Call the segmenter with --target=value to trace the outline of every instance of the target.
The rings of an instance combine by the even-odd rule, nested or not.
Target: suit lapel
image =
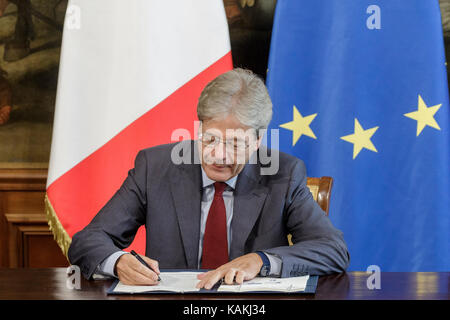
[[[232,239],[230,251],[230,260],[231,260],[244,254],[245,243],[258,218],[260,215],[268,193],[268,188],[260,184],[259,185],[260,177],[260,165],[251,164],[246,164],[246,165],[238,178],[234,194],[233,217],[231,225],[232,231]]]
[[[178,220],[188,268],[197,268],[198,264],[198,251],[200,231],[201,204],[202,184],[200,164],[179,164],[176,168],[171,176],[170,182],[172,195]],[[191,150],[196,150],[195,144],[191,144]]]

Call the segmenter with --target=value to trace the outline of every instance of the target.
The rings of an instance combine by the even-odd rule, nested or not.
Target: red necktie
[[[202,260],[201,269],[214,269],[228,262],[229,259],[228,254],[227,229],[226,218],[226,211],[224,201],[222,195],[226,185],[224,182],[214,182],[215,194],[208,215],[205,230],[203,241]]]

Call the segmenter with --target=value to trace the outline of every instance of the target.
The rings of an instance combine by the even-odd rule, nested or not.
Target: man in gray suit
[[[290,277],[308,274],[319,275],[345,271],[349,262],[349,255],[341,232],[333,227],[329,219],[314,200],[306,184],[306,170],[302,161],[292,156],[263,148],[261,131],[267,128],[272,116],[272,104],[264,83],[249,70],[235,69],[219,76],[205,87],[199,100],[197,112],[200,123],[198,140],[158,146],[139,151],[134,166],[119,190],[84,229],[74,235],[68,254],[70,262],[80,266],[84,276],[89,279],[95,273],[117,276],[124,284],[157,284],[159,268],[210,269],[200,275],[198,287],[210,288],[223,277],[226,284],[240,283],[258,276]],[[136,258],[122,250],[131,244],[137,230],[143,224],[146,228],[146,261],[152,269],[144,267]],[[288,245],[287,234],[292,234],[293,246]],[[261,160],[270,156],[270,163]]]

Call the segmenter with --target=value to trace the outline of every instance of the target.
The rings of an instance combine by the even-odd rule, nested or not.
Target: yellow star
[[[293,121],[285,123],[280,125],[280,127],[293,131],[293,140],[292,145],[294,146],[302,135],[305,135],[315,139],[317,139],[314,133],[309,126],[314,119],[318,113],[303,117],[297,109],[295,105],[293,107]]]
[[[429,107],[428,108],[420,95],[418,97],[418,110],[416,111],[404,114],[407,117],[413,119],[417,121],[417,131],[416,136],[418,136],[427,125],[436,129],[441,130],[438,124],[434,118],[435,113],[438,111],[442,104],[437,105]]]
[[[355,117],[354,134],[349,135],[341,137],[342,140],[349,142],[353,144],[353,159],[355,159],[361,150],[365,148],[372,151],[377,152],[377,150],[373,144],[370,139],[379,127],[374,127],[370,129],[364,130],[361,126],[358,120]]]

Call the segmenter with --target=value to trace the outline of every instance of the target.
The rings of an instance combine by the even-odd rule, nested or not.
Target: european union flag
[[[280,129],[280,150],[293,154],[305,161],[309,176],[332,176],[335,181],[331,196],[330,220],[343,231],[351,256],[350,270],[365,270],[370,265],[378,265],[382,271],[450,271],[450,120],[448,90],[439,4],[437,0],[278,0],[272,37],[267,83],[274,106],[274,114],[270,129]]]

